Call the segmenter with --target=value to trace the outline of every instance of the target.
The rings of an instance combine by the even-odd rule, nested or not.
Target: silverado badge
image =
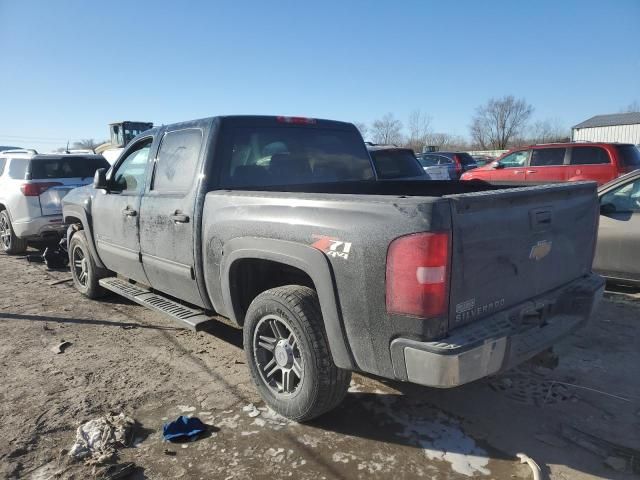
[[[552,248],[552,242],[548,240],[541,240],[531,248],[529,259],[538,261],[542,259],[547,256],[550,252]]]

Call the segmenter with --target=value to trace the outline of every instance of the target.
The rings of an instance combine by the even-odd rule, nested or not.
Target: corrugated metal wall
[[[576,129],[572,129],[572,137],[573,141],[611,142],[640,144],[640,123],[633,125],[625,125],[598,127],[592,127]]]

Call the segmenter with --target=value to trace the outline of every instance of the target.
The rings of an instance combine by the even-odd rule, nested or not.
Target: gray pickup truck
[[[281,415],[300,421],[312,419],[338,405],[347,391],[352,370],[433,387],[453,387],[500,372],[536,355],[588,321],[603,290],[603,279],[591,272],[599,213],[595,182],[516,188],[469,182],[378,181],[363,139],[352,124],[296,117],[224,116],[162,126],[138,135],[109,170],[98,170],[93,185],[71,191],[64,199],[63,213],[68,229],[68,248],[75,287],[88,298],[97,298],[109,290],[166,314],[196,330],[215,319],[243,328],[245,351],[251,374],[264,401]]]

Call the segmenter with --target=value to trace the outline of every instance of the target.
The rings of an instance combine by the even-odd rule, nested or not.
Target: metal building
[[[640,112],[601,115],[597,115],[583,122],[576,125],[572,128],[572,141],[579,141],[606,142],[614,142],[640,144]]]

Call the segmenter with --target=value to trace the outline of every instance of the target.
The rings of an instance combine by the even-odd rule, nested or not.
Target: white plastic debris
[[[133,431],[134,421],[123,413],[117,415],[109,415],[91,420],[78,427],[76,435],[76,440],[68,455],[78,460],[91,458],[99,461],[111,457],[115,452],[116,448],[121,447],[125,447],[130,444]]]

